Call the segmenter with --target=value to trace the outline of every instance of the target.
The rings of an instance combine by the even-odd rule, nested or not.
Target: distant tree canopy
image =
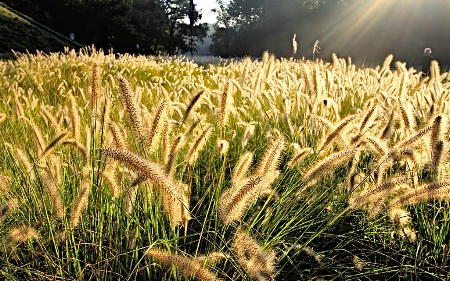
[[[314,54],[316,58],[331,58],[332,52],[342,57],[350,56],[358,63],[380,63],[388,53],[393,53],[396,58],[414,63],[422,54],[425,47],[432,48],[434,56],[443,63],[450,64],[450,37],[450,18],[447,13],[450,9],[450,1],[367,0],[279,0],[275,1],[259,0],[216,0],[220,7],[216,9],[217,19],[214,27],[213,44],[209,47],[212,53],[223,57],[248,55],[259,56],[266,50],[279,56],[312,58],[314,45],[317,39],[321,48]],[[292,38],[295,33],[298,44],[298,52],[293,55]]]
[[[60,33],[67,36],[71,33],[75,33],[75,40],[80,43],[88,45],[94,44],[98,48],[108,49],[112,48],[117,52],[123,52],[153,54],[161,52],[171,54],[178,52],[189,52],[191,45],[195,50],[195,42],[205,39],[208,28],[206,24],[200,24],[201,15],[194,6],[190,7],[190,0],[3,0],[7,5],[27,15]]]

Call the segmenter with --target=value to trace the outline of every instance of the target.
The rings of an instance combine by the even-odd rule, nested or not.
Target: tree
[[[309,28],[312,22],[317,22],[317,15],[331,6],[341,5],[346,2],[355,0],[279,0],[275,1],[259,0],[230,0],[228,4],[222,0],[216,0],[219,5],[219,9],[215,10],[217,17],[217,21],[215,25],[215,32],[212,37],[213,42],[209,49],[215,54],[222,56],[242,56],[247,55],[260,56],[266,49],[279,55],[288,56],[292,56],[292,48],[291,39],[294,33],[301,37],[307,33],[311,34]],[[316,38],[301,43],[312,46]]]
[[[117,52],[123,52],[155,54],[161,52],[172,54],[190,51],[197,41],[202,41],[208,29],[207,24],[199,24],[202,15],[196,10],[195,4],[190,7],[190,0],[5,0],[6,4],[31,17],[41,23],[66,36],[73,32],[77,42],[87,45],[92,45],[107,50],[112,48]]]
[[[202,41],[207,35],[208,28],[207,24],[201,24],[197,23],[201,20],[201,14],[195,9],[195,5],[191,6],[190,0],[160,0],[168,20],[168,24],[166,28],[165,45],[164,43],[165,49],[171,55],[177,52],[186,52],[190,51],[189,46],[189,38],[192,33],[191,42],[194,43],[198,41]],[[192,25],[189,23],[192,22]]]
[[[165,51],[163,42],[165,41],[165,28],[168,24],[168,19],[163,8],[158,0],[135,0],[132,6],[131,17],[131,22],[134,27],[136,44],[139,44],[139,48],[136,51],[147,54],[156,54]]]
[[[255,22],[260,19],[263,10],[262,8],[265,1],[261,0],[232,0],[227,4],[222,0],[218,0],[219,9],[212,10],[217,14],[217,20],[214,26],[215,31],[212,36],[213,42],[210,47],[210,51],[216,55],[227,57],[233,55],[244,55],[247,53],[241,47],[243,46],[236,42],[244,38],[238,35],[248,34],[251,35],[255,33],[249,32]]]

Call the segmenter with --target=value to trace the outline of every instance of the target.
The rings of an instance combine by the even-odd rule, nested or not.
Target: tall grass
[[[36,279],[180,280],[186,278],[205,280],[295,280],[443,279],[448,278],[449,221],[448,200],[449,154],[447,118],[450,109],[447,101],[450,89],[449,74],[435,71],[427,78],[398,62],[395,69],[390,68],[391,55],[382,67],[358,68],[346,60],[333,56],[333,62],[277,59],[265,52],[261,61],[248,59],[204,66],[179,58],[160,58],[107,54],[90,48],[78,52],[67,50],[63,53],[24,55],[13,61],[0,61],[0,142],[0,275],[9,280]]]

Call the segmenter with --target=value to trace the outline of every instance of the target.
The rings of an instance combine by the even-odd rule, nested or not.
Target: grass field
[[[448,128],[450,74],[440,72],[438,64],[433,62],[431,76],[424,78],[415,70],[398,61],[391,70],[392,56],[388,56],[383,65],[375,68],[357,68],[348,60],[334,56],[332,62],[277,59],[265,52],[260,61],[248,59],[201,66],[181,58],[158,58],[108,55],[93,49],[50,54],[22,55],[15,61],[0,61],[0,198],[0,276],[8,280],[340,280],[424,280],[448,278],[449,232],[449,133]]]

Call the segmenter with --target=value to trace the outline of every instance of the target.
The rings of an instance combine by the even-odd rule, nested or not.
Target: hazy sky
[[[194,4],[196,4],[197,9],[201,9],[202,13],[202,18],[201,22],[215,23],[215,14],[210,10],[217,7],[218,9],[218,5],[217,5],[215,0],[194,0]]]

